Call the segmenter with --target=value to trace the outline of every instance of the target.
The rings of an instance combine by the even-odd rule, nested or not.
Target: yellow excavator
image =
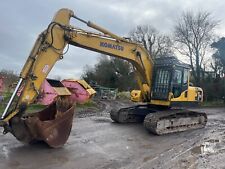
[[[189,79],[189,67],[185,64],[172,57],[158,59],[154,60],[142,45],[125,38],[118,36],[99,26],[89,21],[88,22],[76,16],[72,10],[66,9],[60,9],[55,15],[52,21],[44,31],[39,35],[29,56],[20,74],[20,78],[16,87],[4,111],[1,116],[0,124],[4,129],[5,134],[9,132],[13,134],[17,139],[23,142],[30,143],[39,140],[46,142],[50,147],[59,147],[65,144],[70,134],[75,106],[73,102],[67,98],[71,93],[56,82],[55,87],[60,95],[50,106],[40,112],[32,113],[27,113],[27,108],[34,102],[38,95],[42,84],[56,62],[62,59],[65,53],[65,48],[70,45],[101,53],[126,60],[133,65],[139,88],[131,93],[131,99],[142,103],[134,106],[111,111],[110,115],[113,121],[120,123],[139,122],[143,122],[146,129],[158,135],[205,127],[207,121],[207,117],[205,113],[197,112],[179,108],[175,108],[175,106],[198,104],[203,101],[203,92],[201,88],[190,86]],[[87,31],[70,25],[70,18],[74,18],[99,32],[100,33]],[[23,89],[19,98],[14,97],[22,85]]]

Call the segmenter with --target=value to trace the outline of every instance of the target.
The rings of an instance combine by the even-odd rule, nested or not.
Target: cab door
[[[173,96],[174,98],[178,98],[181,94],[183,92],[188,89],[188,71],[189,73],[188,69],[182,68],[176,68],[173,73],[172,80],[172,90]]]
[[[170,67],[159,67],[155,70],[154,79],[152,93],[152,99],[155,100],[168,100],[169,98],[169,94],[171,86],[171,75],[172,71]]]

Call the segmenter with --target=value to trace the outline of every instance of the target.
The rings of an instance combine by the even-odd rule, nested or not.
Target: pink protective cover
[[[50,105],[54,100],[57,96],[57,94],[55,90],[53,88],[48,82],[49,81],[45,80],[42,85],[40,94],[38,98],[38,103],[45,105]]]
[[[71,97],[72,100],[80,104],[82,104],[88,101],[90,97],[89,93],[86,90],[82,85],[77,82],[73,80],[63,80],[62,83],[65,87],[67,87],[72,94]]]

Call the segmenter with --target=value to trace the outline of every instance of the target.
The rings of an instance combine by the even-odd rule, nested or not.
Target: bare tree
[[[188,57],[189,59],[193,75],[196,85],[200,85],[201,76],[201,72],[203,65],[207,49],[210,45],[212,42],[213,37],[214,33],[214,28],[218,25],[218,21],[213,20],[210,13],[206,12],[199,12],[196,14],[189,12],[187,12],[182,14],[182,15],[175,26],[174,35],[174,37],[176,44],[175,48],[183,55]]]
[[[13,87],[16,82],[18,81],[19,77],[16,73],[11,70],[0,70],[0,77],[3,77],[4,79],[3,81],[5,90],[8,90],[8,88]]]
[[[214,73],[218,73],[221,77],[224,77],[225,73],[225,37],[220,38],[219,40],[212,43],[211,46],[214,49],[216,49],[214,54],[212,55],[213,61],[215,63],[211,64],[211,65],[213,69],[216,72]]]
[[[149,25],[141,25],[143,26],[138,26],[130,32],[131,41],[132,40],[141,43],[148,51],[150,55],[154,58],[167,55],[172,55],[173,53],[173,52],[172,48],[173,44],[169,36],[163,35],[160,34],[156,29]]]

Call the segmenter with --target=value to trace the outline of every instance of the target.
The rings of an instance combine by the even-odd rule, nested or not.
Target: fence
[[[115,100],[117,96],[118,90],[117,88],[111,88],[105,87],[98,85],[92,85],[92,88],[96,91],[95,98],[104,99],[111,100]]]

